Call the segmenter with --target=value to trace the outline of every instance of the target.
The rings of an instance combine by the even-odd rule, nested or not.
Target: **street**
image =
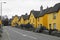
[[[5,26],[4,28],[3,26],[3,32],[1,40],[60,40],[60,37],[52,36],[40,33],[35,33],[33,32],[20,29],[9,26]]]

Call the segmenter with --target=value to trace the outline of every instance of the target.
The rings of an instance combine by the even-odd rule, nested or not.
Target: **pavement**
[[[40,33],[35,33],[31,31],[28,31],[16,28],[10,26],[6,26],[4,27],[3,28],[3,32],[1,40],[60,40],[60,37],[52,36]]]

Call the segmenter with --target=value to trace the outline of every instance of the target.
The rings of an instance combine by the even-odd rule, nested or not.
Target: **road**
[[[3,35],[2,40],[60,40],[60,37],[52,36],[40,33],[36,33],[29,31],[23,30],[16,28],[8,26],[6,26],[3,28],[3,32],[2,37]]]

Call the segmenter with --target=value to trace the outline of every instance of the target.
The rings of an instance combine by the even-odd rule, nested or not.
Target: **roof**
[[[31,10],[30,14],[31,12],[33,14],[35,18],[39,17],[40,11]]]
[[[42,16],[47,13],[47,14],[51,13],[56,12],[60,9],[60,5],[58,4],[57,4],[54,6],[43,10],[43,12],[39,15]]]
[[[22,15],[21,18],[22,16],[24,20],[28,19],[29,17],[29,15]]]
[[[31,11],[33,14],[35,18],[42,16],[47,13],[47,14],[51,13],[56,12],[59,10],[60,10],[60,3],[58,3],[52,7],[42,10],[42,13],[40,13],[40,11],[31,10]]]
[[[40,16],[42,16],[47,13],[47,14],[59,11],[60,9],[60,3],[59,3],[55,5],[54,6],[43,10],[41,14],[40,12]]]
[[[45,9],[41,12],[43,13],[40,13],[40,16],[42,16],[47,13],[49,13],[52,7]]]

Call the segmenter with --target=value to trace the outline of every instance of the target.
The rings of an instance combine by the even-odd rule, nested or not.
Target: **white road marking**
[[[29,37],[30,38],[38,40],[36,39],[38,38],[31,36],[27,35],[14,30],[11,31],[13,31],[25,37]],[[10,30],[12,29],[8,29]]]

